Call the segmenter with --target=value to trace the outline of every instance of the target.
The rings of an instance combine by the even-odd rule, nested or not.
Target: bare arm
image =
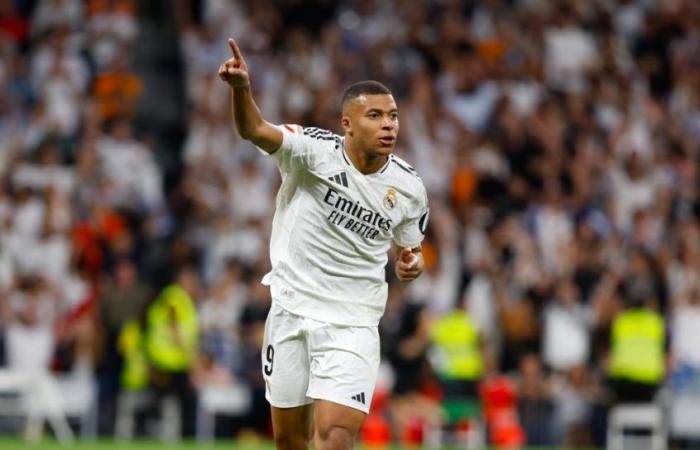
[[[228,43],[231,49],[233,57],[221,65],[218,72],[220,78],[231,87],[232,95],[232,107],[235,126],[241,137],[252,142],[257,146],[270,154],[275,152],[281,145],[283,140],[283,133],[263,118],[261,113],[253,98],[250,87],[250,80],[247,66],[236,43],[233,39],[229,39]]]

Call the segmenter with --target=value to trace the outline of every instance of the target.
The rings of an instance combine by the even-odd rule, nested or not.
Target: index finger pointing
[[[242,59],[241,53],[234,39],[230,38],[229,37],[228,42],[228,43],[234,57],[238,60]]]

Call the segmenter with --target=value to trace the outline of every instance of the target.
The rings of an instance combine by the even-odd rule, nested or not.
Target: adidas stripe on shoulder
[[[345,187],[348,187],[349,185],[345,171],[344,171],[327,178],[330,180]]]
[[[405,161],[401,160],[393,155],[391,155],[390,158],[391,163],[394,163],[397,167],[406,172],[420,179],[420,178],[418,174],[414,168],[407,163]]]

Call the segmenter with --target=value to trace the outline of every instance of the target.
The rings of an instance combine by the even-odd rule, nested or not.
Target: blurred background
[[[238,137],[232,125],[228,87],[216,77],[218,66],[231,56],[225,39],[235,37],[249,65],[256,100],[268,121],[316,126],[340,132],[340,96],[348,83],[371,78],[389,85],[399,105],[401,129],[396,152],[416,168],[429,192],[431,219],[423,247],[427,271],[412,284],[399,284],[387,267],[390,295],[381,327],[383,360],[374,403],[360,438],[365,444],[547,446],[613,446],[627,423],[637,438],[657,437],[678,447],[697,448],[700,434],[700,16],[698,0],[254,0],[3,0],[0,7],[0,432],[35,440],[45,433],[66,441],[76,438],[242,439],[265,442],[272,437],[260,368],[261,335],[271,298],[259,281],[269,268],[268,242],[279,175],[275,165]]]

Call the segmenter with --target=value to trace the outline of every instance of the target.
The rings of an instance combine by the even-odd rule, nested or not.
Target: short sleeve
[[[304,128],[298,125],[286,124],[275,126],[283,133],[283,141],[279,148],[270,155],[283,173],[312,169],[315,165],[320,151],[324,150],[319,145],[319,141],[315,140],[304,133]],[[258,149],[266,154],[262,149]]]
[[[398,246],[408,248],[415,248],[419,246],[423,240],[427,228],[429,217],[429,209],[427,201],[427,196],[424,189],[419,198],[417,198],[411,210],[405,219],[394,230],[394,241]]]

